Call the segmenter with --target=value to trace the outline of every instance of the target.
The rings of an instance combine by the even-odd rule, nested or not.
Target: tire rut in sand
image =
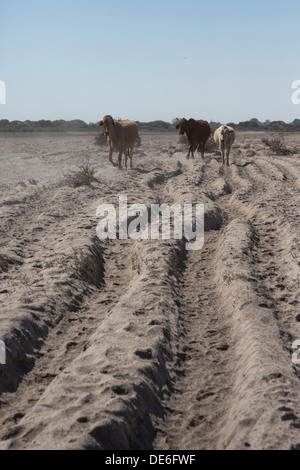
[[[222,307],[219,302],[214,279],[215,274],[214,259],[217,239],[220,235],[216,232],[210,232],[205,235],[205,245],[201,251],[187,254],[180,281],[177,286],[177,293],[180,314],[178,328],[177,359],[175,365],[173,380],[173,392],[170,398],[166,400],[165,405],[166,410],[163,422],[158,423],[158,431],[154,444],[154,449],[203,449],[214,448],[215,442],[215,436],[219,421],[225,409],[224,404],[229,400],[228,395],[230,388],[231,375],[228,366],[230,362],[230,339],[228,335],[228,326],[224,321]]]
[[[26,374],[14,394],[8,392],[1,395],[0,419],[1,423],[1,440],[5,441],[18,434],[18,430],[15,426],[32,408],[38,401],[52,381],[62,373],[87,347],[90,338],[103,319],[119,300],[131,280],[134,271],[130,269],[132,265],[131,255],[125,242],[118,244],[112,241],[102,248],[103,264],[105,268],[105,274],[103,284],[86,298],[82,295],[78,296],[77,302],[72,302],[68,310],[58,324],[50,330],[41,348],[36,353],[34,365],[31,371]],[[97,308],[93,311],[90,307],[95,295]],[[93,261],[89,261],[91,270]],[[100,261],[96,258],[95,263]]]
[[[256,190],[255,199],[250,198],[241,205],[239,200],[235,198],[234,205],[242,210],[244,214],[248,210],[251,215],[250,220],[258,236],[258,243],[255,249],[255,256],[257,268],[258,280],[257,284],[259,292],[264,292],[269,301],[267,302],[277,318],[282,320],[287,337],[292,338],[291,332],[296,328],[295,319],[299,313],[299,254],[300,242],[299,238],[300,222],[298,213],[300,201],[299,193],[294,191],[290,184],[289,177],[294,181],[290,173],[288,179],[280,169],[286,167],[285,161],[273,158],[272,162],[260,159],[253,183]],[[253,177],[253,165],[251,169],[244,169],[243,178],[247,181]],[[258,174],[263,175],[264,183],[260,189],[256,185]],[[298,173],[295,167],[294,178],[298,179]],[[274,171],[279,177],[279,181],[274,178]]]

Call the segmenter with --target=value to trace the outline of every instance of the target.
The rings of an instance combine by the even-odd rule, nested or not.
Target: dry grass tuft
[[[107,144],[107,137],[103,132],[99,132],[97,136],[96,136],[94,141],[95,145],[102,147],[105,147]]]
[[[22,263],[22,262],[14,258],[1,254],[0,255],[0,273],[3,272],[7,272],[9,268],[13,265],[21,265]]]
[[[215,142],[213,137],[213,133],[212,133],[207,141],[205,145],[205,152],[214,152],[218,150]]]
[[[85,162],[78,166],[79,170],[78,171],[74,171],[67,175],[66,174],[67,183],[73,187],[88,186],[92,186],[90,185],[94,182],[98,182],[99,184],[100,180],[99,179],[95,177],[96,170],[90,167],[89,159]]]

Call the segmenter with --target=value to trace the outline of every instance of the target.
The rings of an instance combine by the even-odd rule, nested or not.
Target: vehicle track
[[[187,255],[180,282],[176,289],[180,307],[179,338],[173,396],[164,405],[166,410],[164,421],[158,424],[158,432],[154,445],[154,449],[204,449],[213,447],[217,425],[224,411],[224,405],[229,399],[230,383],[232,379],[229,365],[231,354],[228,326],[224,320],[215,288],[214,273],[214,258],[218,233],[210,231],[205,238],[205,246],[202,251]]]

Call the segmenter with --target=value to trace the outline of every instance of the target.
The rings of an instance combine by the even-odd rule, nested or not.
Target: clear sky
[[[169,122],[176,117],[191,117],[224,122],[237,122],[253,118],[290,121],[300,117],[300,106],[292,103],[292,82],[300,79],[300,0],[294,0],[94,0],[0,0],[0,79],[6,83],[6,104],[0,104],[0,119],[18,120],[61,119],[81,119],[87,122],[95,122],[106,114],[141,121],[164,120]]]

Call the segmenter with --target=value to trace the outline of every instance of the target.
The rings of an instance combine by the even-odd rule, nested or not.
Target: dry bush
[[[186,135],[185,134],[183,135],[179,135],[178,138],[178,143],[181,145],[188,145],[188,140]]]
[[[140,135],[138,135],[136,140],[135,147],[137,148],[141,146],[141,139]]]
[[[104,262],[103,258],[102,249],[100,245],[99,240],[95,237],[93,241],[93,245],[86,250],[82,249],[73,250],[73,255],[70,256],[77,277],[82,280],[86,282],[90,283],[96,286],[103,282],[104,270]]]
[[[262,138],[262,143],[266,145],[274,154],[283,156],[292,154],[293,152],[286,144],[285,139],[282,133],[278,133],[276,134],[272,134],[270,138]]]
[[[98,146],[103,147],[107,145],[107,137],[103,132],[99,132],[95,138],[94,143]]]
[[[4,255],[0,254],[0,273],[3,272],[7,272],[9,268],[13,265],[21,265],[22,263],[22,262],[16,259],[9,256]]]
[[[217,149],[217,147],[214,141],[213,134],[211,134],[209,138],[206,142],[205,147],[205,152],[215,152]],[[180,145],[181,146],[188,146],[189,144],[186,135],[180,135],[178,138],[178,142]]]
[[[74,187],[85,186],[91,186],[92,181],[93,182],[100,182],[98,178],[95,177],[95,174],[96,170],[90,167],[89,159],[85,162],[78,166],[79,170],[78,171],[74,171],[67,175],[66,174],[67,183],[70,185]]]
[[[6,256],[4,255],[0,255],[0,272],[4,272],[8,270],[8,268],[11,263],[10,264],[10,259]]]
[[[214,152],[218,150],[216,144],[214,140],[213,133],[212,133],[207,141],[205,145],[205,151],[208,152]]]
[[[101,245],[98,238],[94,237],[92,245],[88,247],[76,248],[72,247],[72,251],[68,254],[61,254],[61,255],[57,262],[58,267],[65,270],[71,270],[76,278],[87,283],[96,285],[96,286],[103,282],[104,270],[104,263]]]

